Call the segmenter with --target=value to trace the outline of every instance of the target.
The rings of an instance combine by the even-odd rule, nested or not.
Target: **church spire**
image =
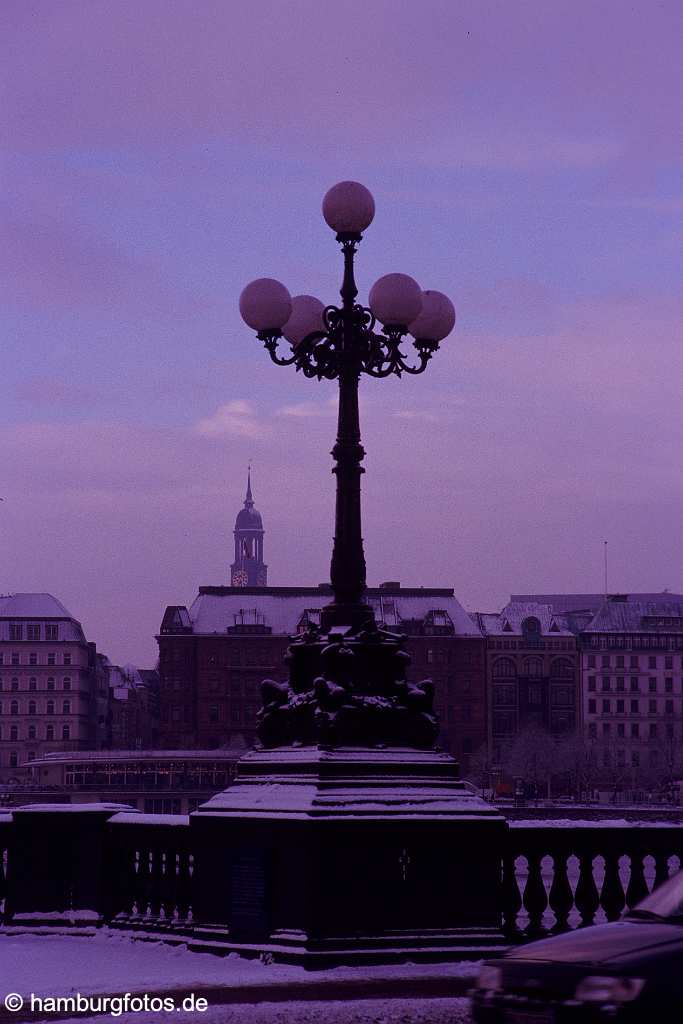
[[[255,509],[251,486],[251,467],[249,464],[246,494],[243,508],[238,512],[234,528],[235,551],[234,561],[230,568],[231,587],[265,587],[267,583],[267,566],[263,560],[264,532],[261,514]]]
[[[246,509],[252,508],[254,504],[252,496],[250,476],[250,464],[248,467],[248,478],[246,495],[244,505]]]

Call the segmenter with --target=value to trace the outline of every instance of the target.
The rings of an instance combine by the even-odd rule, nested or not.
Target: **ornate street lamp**
[[[361,442],[358,401],[359,378],[362,373],[377,378],[421,373],[455,324],[455,309],[446,295],[434,290],[423,291],[410,276],[396,272],[381,277],[370,290],[368,308],[358,304],[353,255],[376,211],[372,195],[362,184],[346,181],[333,186],[323,198],[323,215],[341,246],[345,263],[340,306],[326,305],[310,295],[291,296],[282,283],[266,277],[249,283],[240,296],[240,312],[278,366],[292,365],[307,377],[339,381],[338,431],[333,451],[336,486],[335,534],[331,564],[332,603],[322,609],[320,629],[310,629],[289,651],[290,678],[288,684],[268,680],[263,683],[264,707],[260,714],[259,736],[265,746],[322,741],[334,745],[351,742],[378,745],[400,742],[423,747],[432,745],[438,731],[432,709],[431,683],[407,684],[404,638],[377,628],[371,607],[365,602],[366,572],[362,538],[360,484],[364,451]],[[404,350],[406,336],[411,336],[414,353],[409,357]],[[284,339],[286,352],[279,351]]]

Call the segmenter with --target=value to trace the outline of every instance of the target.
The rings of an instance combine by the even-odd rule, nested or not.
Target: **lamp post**
[[[439,292],[424,292],[405,274],[386,274],[371,289],[368,309],[356,303],[354,253],[375,212],[371,194],[358,183],[342,182],[325,195],[323,213],[341,245],[345,262],[340,306],[328,306],[309,295],[291,297],[282,284],[267,278],[250,283],[239,298],[242,317],[254,328],[275,363],[294,366],[309,378],[339,380],[339,418],[335,447],[336,517],[331,572],[334,600],[322,611],[320,627],[311,626],[288,647],[288,681],[264,680],[259,725],[260,746],[241,757],[233,784],[203,805],[192,816],[195,888],[193,913],[198,935],[216,939],[216,908],[227,907],[230,937],[224,948],[260,950],[311,966],[453,957],[490,955],[501,944],[501,856],[507,825],[503,817],[459,782],[457,762],[433,747],[438,733],[431,681],[407,682],[405,637],[379,627],[365,598],[365,565],[362,542],[360,496],[363,452],[358,409],[360,374],[376,377],[421,373],[455,323],[453,304]],[[412,362],[402,350],[407,334],[414,340]]]
[[[265,743],[330,738],[340,724],[340,709],[370,710],[363,696],[381,696],[387,699],[406,697],[405,656],[398,636],[377,630],[371,607],[365,602],[366,572],[361,523],[361,480],[364,451],[361,441],[358,394],[361,373],[375,378],[421,374],[455,323],[455,310],[450,300],[439,291],[425,291],[408,275],[393,272],[378,279],[369,292],[369,308],[358,304],[353,260],[363,233],[373,220],[375,207],[371,193],[360,183],[346,181],[333,186],[323,198],[323,215],[342,248],[344,266],[340,306],[327,305],[310,295],[291,296],[279,281],[264,277],[248,284],[240,296],[240,312],[278,366],[293,366],[307,377],[339,381],[338,429],[333,454],[336,480],[335,530],[330,575],[334,601],[323,609],[319,633],[305,637],[303,643],[316,646],[322,659],[322,671],[294,645],[290,650],[290,688],[269,680],[264,683],[264,709],[261,713],[261,738]],[[270,736],[271,712],[282,711],[287,704],[299,726]],[[428,687],[412,695],[413,709],[431,713],[431,694]],[[367,644],[384,642],[382,665],[367,657]],[[307,706],[317,720],[304,725],[301,706],[306,693],[311,694]],[[402,683],[398,693],[391,693],[391,682],[385,674],[393,672]],[[414,353],[410,357],[402,349],[407,336],[411,336]],[[365,677],[370,669],[379,675],[372,686]],[[284,354],[279,350],[282,339],[290,346]],[[399,650],[404,660],[402,668],[395,663]],[[353,715],[342,714],[348,726]],[[382,735],[382,743],[396,737]],[[345,693],[331,692],[340,685]]]

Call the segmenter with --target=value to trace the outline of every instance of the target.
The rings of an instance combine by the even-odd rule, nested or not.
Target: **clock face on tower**
[[[244,587],[248,585],[248,575],[245,569],[233,569],[231,576],[231,585],[234,587]]]

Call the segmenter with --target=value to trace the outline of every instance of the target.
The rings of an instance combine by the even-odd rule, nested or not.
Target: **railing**
[[[605,921],[616,921],[626,908],[632,908],[683,864],[683,825],[640,826],[609,822],[532,825],[511,822],[508,834],[508,847],[503,857],[503,909],[504,930],[510,941],[528,941],[550,932],[557,933]]]
[[[231,914],[239,914],[239,900],[225,895],[229,845],[218,845],[188,816],[143,814],[104,804],[32,808],[0,815],[0,922],[50,924],[88,910],[91,922],[129,931],[154,933],[172,940],[211,936],[213,942],[231,939]],[[557,933],[603,921],[614,921],[683,865],[683,825],[637,825],[615,822],[537,824],[509,821],[501,857],[501,927],[507,943],[526,942],[548,933]],[[244,874],[246,885],[254,884],[252,864]]]
[[[104,918],[116,927],[137,930],[177,931],[184,934],[192,923],[194,858],[190,850],[189,817],[180,815],[141,815],[124,812],[109,820],[105,828],[105,846],[108,858],[107,873],[112,882],[107,903],[103,906]]]

